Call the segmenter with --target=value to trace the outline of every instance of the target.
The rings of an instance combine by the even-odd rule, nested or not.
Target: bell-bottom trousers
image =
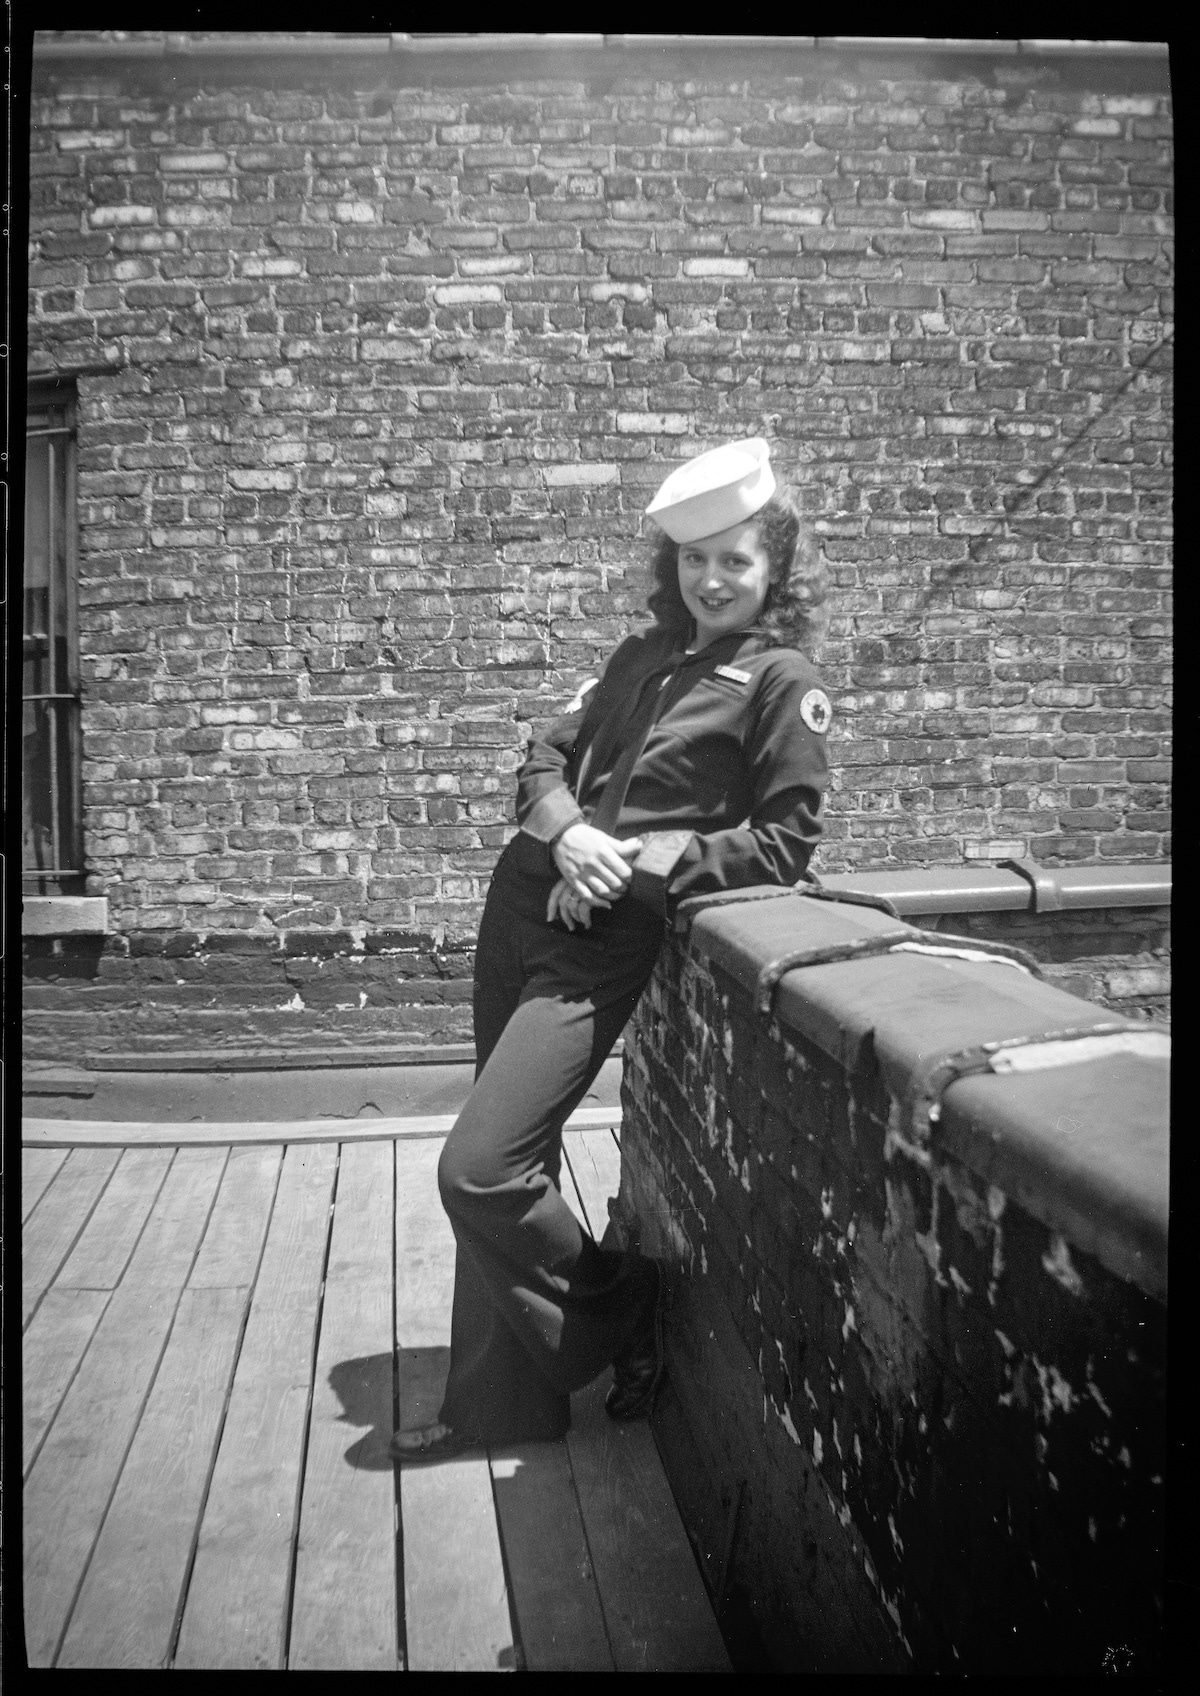
[[[654,1287],[649,1263],[636,1253],[602,1250],[582,1228],[559,1190],[562,1126],[603,1065],[653,970],[663,934],[662,920],[619,900],[609,912],[596,911],[590,932],[547,924],[544,910],[556,873],[545,846],[520,835],[503,855],[491,885],[478,939],[473,1000],[477,1069],[474,1088],[447,1140],[438,1167],[439,1189],[457,1241],[450,1369],[440,1419],[491,1443],[557,1438],[570,1426],[570,1392],[590,1382],[628,1343]]]

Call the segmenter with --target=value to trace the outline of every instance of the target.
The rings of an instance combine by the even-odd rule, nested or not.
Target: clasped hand
[[[631,861],[641,851],[641,838],[620,841],[581,821],[568,827],[554,845],[552,853],[561,875],[551,892],[547,908],[547,923],[558,917],[573,932],[576,923],[590,929],[592,908],[607,908],[624,893],[632,877]]]

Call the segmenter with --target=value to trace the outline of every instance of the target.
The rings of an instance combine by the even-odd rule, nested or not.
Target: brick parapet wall
[[[993,1181],[979,1148],[994,1146],[986,1123],[966,1137],[955,1120],[922,1151],[897,1134],[897,1106],[872,1042],[802,1033],[786,1014],[763,1020],[744,984],[705,942],[672,939],[626,1038],[620,1218],[628,1232],[672,1268],[668,1333],[671,1397],[658,1422],[660,1446],[715,1588],[724,1562],[726,1608],[739,1592],[763,1665],[786,1671],[1155,1672],[1162,1634],[1166,1317],[1161,1285],[1128,1273],[1141,1251],[1112,1245],[1095,1206],[1058,1194],[1036,1150],[1026,1151],[1021,1180]],[[794,913],[761,954],[800,941]],[[937,1009],[930,1009],[926,1051],[940,1044]],[[1108,1193],[1105,1218],[1122,1218],[1123,1200]],[[1121,1134],[1142,1137],[1140,1104]]]
[[[38,71],[32,97],[30,370],[78,383],[87,884],[122,934],[406,930],[450,951],[470,945],[491,866],[513,823],[513,776],[531,724],[554,711],[634,623],[644,600],[640,510],[672,459],[730,435],[762,430],[815,522],[835,581],[832,627],[819,657],[836,709],[824,869],[1032,854],[1046,861],[1157,858],[1167,852],[1170,255],[1170,99],[1157,88],[1119,86],[1111,68],[1000,62],[939,67],[759,59],[752,77],[654,78],[636,65],[613,78],[396,88],[386,68],[319,86],[174,63],[170,74],[60,65]]]

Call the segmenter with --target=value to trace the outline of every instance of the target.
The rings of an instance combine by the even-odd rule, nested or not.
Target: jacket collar
[[[761,633],[751,630],[738,630],[716,638],[696,653],[685,655],[685,663],[700,662],[711,660],[718,664],[726,664],[734,659],[750,656],[764,650],[769,645]]]

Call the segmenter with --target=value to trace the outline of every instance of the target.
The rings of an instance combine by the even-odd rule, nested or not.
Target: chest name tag
[[[749,683],[752,679],[752,674],[729,665],[718,665],[715,669],[715,675],[741,685]]]

